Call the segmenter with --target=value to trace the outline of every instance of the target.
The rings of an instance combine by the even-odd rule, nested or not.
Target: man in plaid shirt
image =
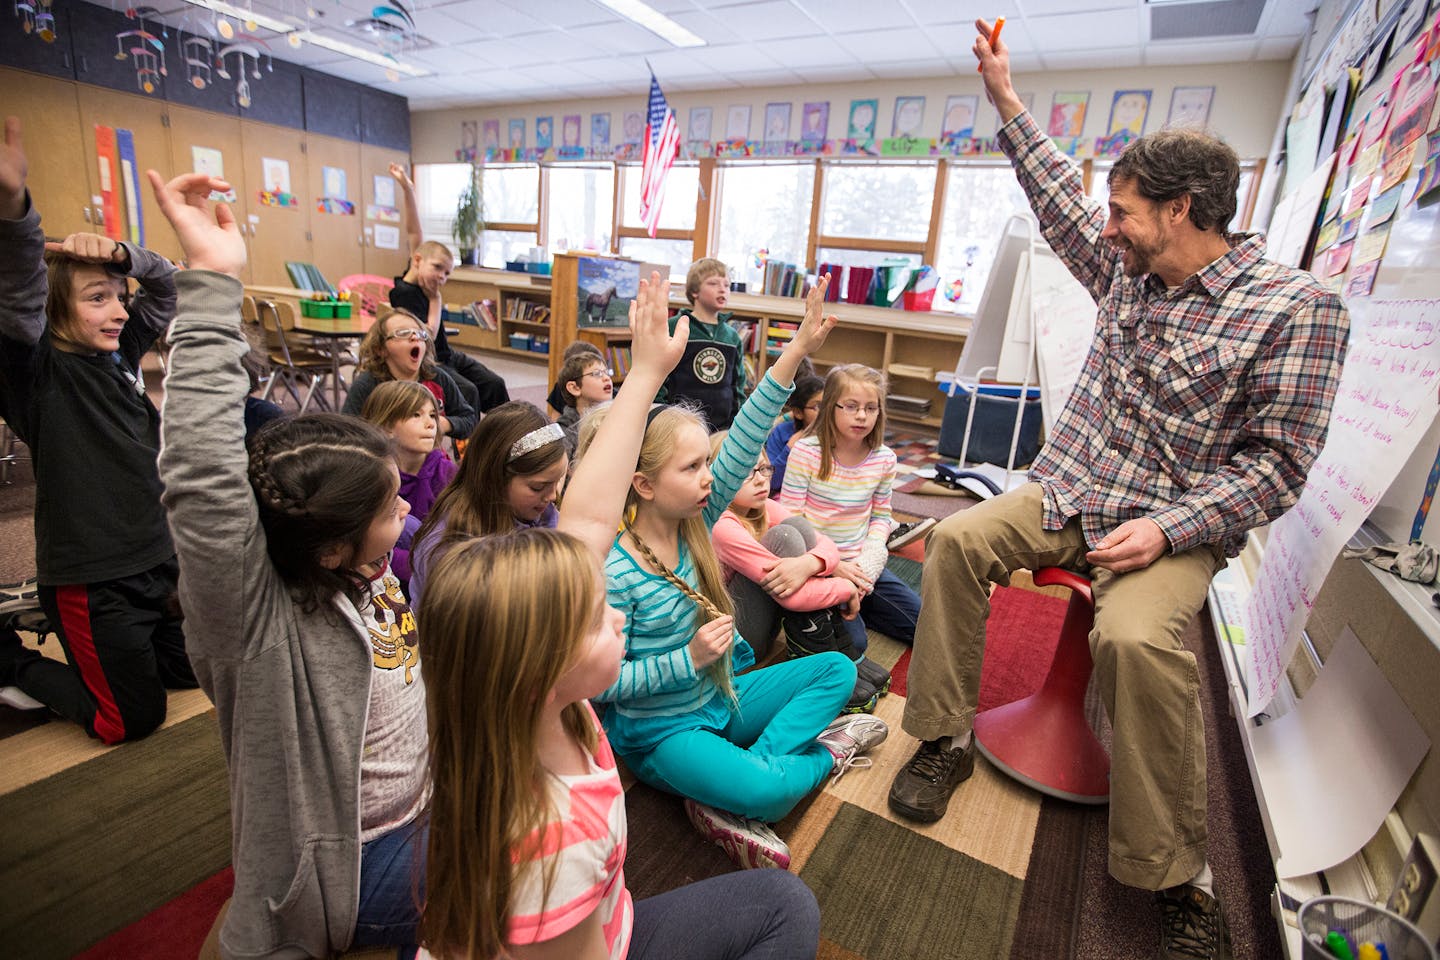
[[[1023,486],[940,522],[930,538],[903,727],[925,743],[892,783],[890,805],[897,813],[922,821],[939,820],[955,787],[973,771],[972,725],[979,688],[989,590],[1019,568],[1062,566],[1090,574],[1096,611],[1091,640],[1094,670],[1113,728],[1110,782],[1109,870],[1121,883],[1155,891],[1162,915],[1162,957],[1229,957],[1228,937],[1207,861],[1205,754],[1196,662],[1180,638],[1204,601],[1211,578],[1240,548],[1246,531],[1274,520],[1294,503],[1324,442],[1348,336],[1348,316],[1342,301],[1305,273],[1263,260],[1263,239],[1225,232],[1236,208],[1238,164],[1234,150],[1204,132],[1166,129],[1131,143],[1110,174],[1109,211],[1087,198],[1078,169],[1044,135],[1013,90],[1004,40],[989,46],[990,25],[978,20],[975,50],[989,95],[1001,115],[1000,138],[1051,246],[1100,306],[1096,335],[1071,399]]]

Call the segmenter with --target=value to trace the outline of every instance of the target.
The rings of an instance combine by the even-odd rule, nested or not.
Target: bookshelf
[[[485,300],[493,301],[496,330],[466,323],[454,341],[464,346],[548,364],[551,379],[558,376],[562,352],[573,340],[584,339],[600,348],[616,371],[617,382],[623,378],[630,337],[627,328],[578,326],[578,256],[560,253],[554,259],[551,277],[464,266],[454,271],[443,295],[452,308]],[[831,367],[846,363],[863,363],[888,373],[891,393],[931,400],[930,411],[923,413],[887,406],[887,415],[896,422],[937,433],[942,421],[944,398],[938,387],[954,369],[972,325],[970,317],[838,303],[826,304],[842,321],[812,361],[821,376]],[[803,319],[803,299],[732,292],[728,303],[732,323],[748,338],[746,360],[756,377],[762,376],[787,338]],[[548,335],[548,354],[516,349],[510,345],[511,334]],[[689,305],[682,292],[672,288],[670,303],[672,313]],[[548,307],[548,317],[536,318],[540,307]]]

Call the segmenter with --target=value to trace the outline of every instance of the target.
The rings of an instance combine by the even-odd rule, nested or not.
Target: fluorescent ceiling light
[[[654,33],[674,46],[683,48],[705,46],[706,41],[640,0],[596,0],[601,4],[623,17]]]
[[[225,0],[185,0],[194,5],[234,19],[242,23],[254,23],[259,27],[284,35],[289,39],[296,39],[359,60],[414,77],[430,76],[432,72],[406,63],[373,49],[316,34],[295,24],[279,20],[230,3]]]

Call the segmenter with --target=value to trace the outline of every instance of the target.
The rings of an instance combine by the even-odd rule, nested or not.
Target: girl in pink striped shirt
[[[833,367],[827,375],[819,412],[811,434],[794,443],[779,500],[782,506],[807,518],[819,532],[829,536],[841,551],[834,575],[850,580],[861,594],[860,616],[844,622],[856,651],[866,650],[866,625],[905,643],[912,643],[920,605],[918,594],[885,567],[888,556],[886,542],[891,530],[891,490],[898,458],[884,442],[886,381],[883,373],[859,363]]]

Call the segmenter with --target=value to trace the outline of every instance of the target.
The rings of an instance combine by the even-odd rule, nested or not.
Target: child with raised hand
[[[463,440],[474,428],[478,418],[476,412],[463,397],[454,377],[436,363],[430,334],[420,319],[404,309],[393,309],[388,314],[384,311],[362,338],[357,351],[360,360],[341,412],[358,416],[371,392],[381,383],[398,380],[422,383],[435,396],[440,434]]]
[[[403,535],[391,555],[391,565],[408,597],[408,583],[411,577],[411,542],[420,524],[428,515],[441,492],[455,475],[458,466],[438,444],[438,419],[433,396],[423,385],[410,381],[391,381],[379,385],[367,399],[362,410],[362,418],[378,427],[389,436],[400,477],[399,495],[411,507],[406,524],[410,536]]]
[[[851,581],[861,591],[860,616],[843,623],[856,655],[866,650],[866,625],[904,643],[912,643],[920,605],[919,596],[885,567],[888,556],[887,539],[891,530],[891,490],[898,461],[893,451],[883,443],[885,419],[882,401],[886,391],[883,373],[861,364],[849,364],[832,368],[826,378],[816,425],[792,449],[780,500],[782,507],[806,517],[820,531],[835,541],[842,557],[834,573]]]
[[[596,698],[606,703],[605,730],[628,768],[648,784],[684,797],[687,813],[697,828],[742,866],[788,866],[789,850],[767,823],[782,819],[805,794],[885,736],[885,725],[873,717],[844,719],[851,725],[826,728],[847,704],[855,684],[855,666],[839,654],[803,658],[737,676],[756,662],[750,645],[735,633],[732,608],[710,537],[711,530],[756,465],[767,431],[791,391],[790,380],[800,359],[823,342],[836,320],[822,315],[824,281],[808,298],[804,323],[738,414],[710,470],[708,433],[702,418],[684,407],[658,407],[648,414],[636,469],[630,481],[622,532],[615,538],[606,565],[610,604],[625,613],[626,652],[618,681]],[[615,408],[590,414],[604,427]],[[597,432],[588,447],[610,454]],[[629,386],[620,398],[634,396]]]
[[[794,444],[810,427],[815,421],[820,407],[820,398],[824,385],[821,379],[812,375],[801,375],[796,377],[794,389],[785,406],[785,411],[790,415],[772,428],[766,442],[765,453],[772,471],[769,488],[770,495],[776,495],[782,487],[790,450]]]
[[[555,527],[559,516],[555,503],[570,465],[562,429],[531,403],[511,400],[488,413],[471,436],[454,480],[442,493],[414,538],[411,557],[410,595],[418,607],[429,570],[438,557],[460,541],[510,532],[525,527]]]
[[[753,643],[769,643],[781,627],[790,655],[799,657],[834,648],[848,654],[857,666],[857,682],[844,712],[869,712],[890,687],[890,671],[851,652],[843,621],[854,619],[859,613],[860,591],[850,580],[833,575],[840,556],[832,539],[817,532],[805,517],[791,513],[766,495],[770,468],[764,454],[711,533],[726,579],[726,585],[735,606],[738,632]],[[716,457],[725,437],[723,432],[711,436],[711,458]]]
[[[246,246],[229,208],[206,198],[229,185],[202,174],[185,174],[165,184],[154,170],[147,172],[162,211],[176,229],[191,267],[178,275],[179,309],[170,331],[171,350],[159,465],[165,505],[181,563],[180,595],[195,674],[216,708],[229,770],[235,890],[219,936],[223,955],[253,957],[327,956],[353,946],[414,944],[424,843],[426,715],[415,620],[386,561],[408,514],[388,437],[363,420],[332,413],[271,422],[256,437],[247,456],[240,401],[249,386],[239,360],[247,348],[239,317]]]
[[[30,449],[36,482],[34,525],[39,600],[66,653],[66,664],[24,647],[13,629],[0,632],[0,687],[14,686],[109,745],[146,736],[166,719],[167,688],[196,686],[174,596],[177,574],[175,548],[165,522],[157,464],[160,419],[139,375],[140,360],[175,314],[175,267],[167,259],[133,245],[93,234],[75,234],[48,245],[26,187],[27,163],[18,119],[10,117],[0,149],[0,416]],[[139,281],[139,291],[127,301],[129,276]]]
[[[740,873],[709,879],[646,900],[632,901],[623,876],[627,837],[623,790],[606,736],[587,700],[615,681],[623,653],[622,615],[607,605],[600,561],[611,545],[630,477],[622,466],[636,462],[648,399],[679,353],[685,334],[666,335],[664,290],[656,276],[641,285],[640,309],[632,308],[635,389],[616,401],[598,439],[607,454],[579,464],[556,531],[527,529],[466,540],[437,559],[422,611],[432,678],[428,686],[433,787],[423,939],[429,954],[447,958],[696,958],[700,960],[814,956],[818,943],[818,907],[802,880],[786,872]]]

